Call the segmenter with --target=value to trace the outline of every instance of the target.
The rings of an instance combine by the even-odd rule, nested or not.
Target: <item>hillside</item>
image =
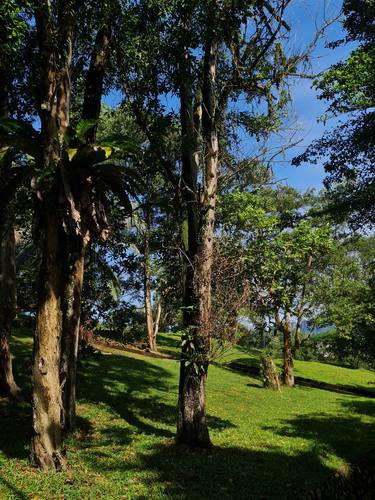
[[[204,491],[204,498],[297,498],[300,491],[315,486],[333,470],[360,456],[375,444],[375,401],[367,398],[349,396],[305,387],[286,389],[280,395],[263,389],[258,379],[230,371],[221,366],[212,366],[209,373],[208,388],[208,416],[214,448],[208,452],[194,451],[176,447],[173,441],[178,378],[178,363],[173,360],[154,359],[118,351],[111,354],[99,354],[81,360],[79,383],[79,430],[67,443],[70,466],[66,473],[44,474],[28,466],[28,440],[30,412],[27,403],[21,403],[14,409],[3,400],[0,407],[0,498],[51,498],[51,491],[54,498],[126,498],[130,499],[153,498],[201,498]],[[24,388],[29,382],[29,374],[21,372],[31,353],[31,339],[26,335],[20,335],[14,339],[16,373]],[[347,369],[305,362],[297,365],[301,373],[321,373],[322,378],[334,375],[336,381],[347,383]],[[351,370],[355,385],[375,380],[374,373]]]

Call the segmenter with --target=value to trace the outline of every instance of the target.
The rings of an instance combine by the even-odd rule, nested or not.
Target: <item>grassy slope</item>
[[[295,360],[295,375],[307,378],[328,383],[341,385],[347,387],[358,387],[369,391],[375,393],[375,372],[367,370],[346,368],[319,362]],[[249,350],[236,346],[223,355],[218,361],[219,364],[227,363],[231,361],[235,361],[252,366],[259,366],[259,359],[262,351],[255,349]],[[161,334],[159,341],[162,351],[172,354],[177,354],[179,351],[179,345],[180,341],[178,335],[173,335]],[[279,367],[281,367],[281,360],[275,360]]]
[[[24,404],[13,410],[0,400],[0,498],[125,498],[132,499],[153,498],[223,498],[293,498],[298,489],[315,483],[331,470],[358,456],[375,444],[375,401],[302,387],[283,391],[282,395],[261,389],[258,380],[213,365],[210,370],[208,386],[208,410],[211,436],[216,448],[208,452],[190,451],[174,446],[173,439],[178,376],[178,366],[175,361],[152,359],[125,353],[121,355],[101,355],[83,361],[80,371],[79,402],[79,431],[67,444],[70,466],[68,472],[56,474],[44,474],[28,466],[29,408]],[[30,347],[25,337],[15,338],[16,366],[24,386],[30,378],[22,370],[29,365]]]

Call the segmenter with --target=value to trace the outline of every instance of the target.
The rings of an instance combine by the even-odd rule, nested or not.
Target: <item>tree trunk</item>
[[[302,318],[297,317],[297,321],[295,330],[294,349],[295,352],[299,350],[301,346],[301,324]]]
[[[156,345],[154,335],[154,326],[151,295],[151,279],[150,256],[150,235],[151,213],[151,209],[147,200],[144,212],[145,222],[145,228],[143,242],[143,268],[144,300],[144,304],[146,320],[147,336],[148,346],[151,351],[156,351]]]
[[[309,276],[310,275],[313,262],[313,259],[311,255],[308,255],[307,259],[305,279],[303,283],[301,294],[301,304],[297,315],[297,319],[295,331],[294,348],[294,352],[298,351],[301,347],[302,338],[301,333],[301,326],[304,312],[305,308],[305,303],[306,289]]]
[[[33,395],[32,399],[33,417],[33,434],[31,446],[31,458],[32,464],[45,470],[54,469],[58,470],[64,467],[65,459],[61,451],[61,413],[62,409],[60,375],[60,349],[62,322],[62,309],[64,285],[64,263],[66,258],[65,245],[65,236],[63,232],[61,221],[56,214],[56,206],[44,207],[44,217],[45,231],[43,245],[43,256],[40,275],[39,299],[34,340],[33,383]]]
[[[211,345],[211,276],[218,163],[218,143],[215,119],[216,108],[215,87],[217,47],[216,42],[211,41],[206,44],[203,71],[203,93],[202,114],[196,109],[193,115],[192,94],[188,77],[182,85],[180,93],[181,105],[183,177],[188,227],[187,241],[188,257],[185,287],[185,309],[184,320],[187,338],[183,349],[180,370],[179,397],[177,431],[177,442],[206,448],[211,446],[207,424],[205,404],[205,390]],[[198,153],[197,126],[194,126],[194,117],[202,117],[202,126],[205,149],[204,180],[204,192],[199,201],[197,187]],[[199,202],[200,218],[197,212],[197,202]]]
[[[291,322],[290,313],[286,312],[282,330],[283,332],[283,364],[282,381],[283,385],[291,387],[294,386],[294,377],[293,362],[291,340]]]
[[[15,258],[15,235],[14,231],[12,207],[7,206],[7,217],[3,213],[0,229],[0,334],[0,394],[9,397],[18,398],[20,390],[16,384],[13,375],[9,340],[12,326],[15,317],[16,309],[16,281]]]
[[[91,196],[90,189],[90,183],[87,179],[83,178],[78,192],[75,193],[76,205],[80,213],[80,235],[68,234],[69,271],[65,286],[64,299],[64,312],[62,342],[61,363],[62,407],[62,425],[64,433],[68,433],[75,429],[76,411],[76,392],[77,364],[81,308],[81,302],[84,274],[85,253],[91,239],[91,234],[88,228],[87,211]],[[82,119],[98,120],[100,115],[105,67],[107,63],[111,31],[109,26],[105,25],[99,30],[97,34],[88,72],[86,79],[85,92],[82,113]],[[88,130],[85,136],[87,144],[95,144],[97,125]]]
[[[12,326],[16,312],[16,279],[15,256],[14,212],[11,204],[4,209],[1,209],[0,220],[0,394],[9,397],[18,398],[20,391],[14,380],[13,374],[9,340]],[[8,118],[8,95],[6,82],[0,77],[0,118]],[[10,167],[10,161],[7,154],[1,164],[2,170]]]
[[[270,356],[264,356],[261,360],[261,372],[263,379],[263,386],[266,388],[270,388],[276,391],[280,392],[280,388],[279,377],[277,371],[276,366],[273,360]]]
[[[65,458],[61,450],[61,423],[62,405],[60,375],[60,360],[62,329],[62,315],[64,291],[67,269],[66,235],[61,214],[66,212],[66,194],[59,186],[63,185],[62,179],[64,166],[62,162],[65,133],[69,124],[70,98],[70,70],[72,55],[72,39],[76,5],[71,2],[62,2],[57,18],[52,10],[51,3],[46,0],[40,0],[35,6],[35,16],[40,57],[40,105],[42,161],[43,169],[54,179],[40,191],[35,192],[38,205],[39,228],[42,236],[42,256],[34,343],[32,407],[33,415],[33,431],[31,443],[31,462],[44,470],[64,468]]]
[[[76,379],[81,307],[81,300],[83,283],[85,255],[86,247],[82,237],[79,236],[75,238],[70,237],[70,245],[75,247],[69,249],[69,268],[64,297],[64,311],[60,377],[62,389],[62,400],[63,404],[62,415],[62,428],[65,433],[71,432],[75,428],[76,406]]]
[[[154,333],[155,343],[157,346],[157,341],[156,341],[159,329],[160,320],[161,316],[162,306],[161,308],[161,303],[159,300],[157,304],[157,309],[154,324]]]

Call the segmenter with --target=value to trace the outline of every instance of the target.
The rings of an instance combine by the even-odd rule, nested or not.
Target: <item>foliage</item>
[[[335,334],[327,338],[331,359],[356,365],[364,363],[374,367],[375,345],[374,286],[374,237],[362,237],[338,245],[329,260],[328,265],[311,297],[316,311],[314,322],[317,327],[335,325]],[[318,338],[316,342],[324,341]]]

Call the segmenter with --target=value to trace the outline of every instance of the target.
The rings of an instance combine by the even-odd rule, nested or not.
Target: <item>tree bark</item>
[[[61,450],[61,413],[62,407],[60,377],[60,347],[62,324],[62,309],[64,285],[64,263],[66,259],[65,244],[65,238],[61,221],[57,215],[55,208],[52,204],[44,209],[44,222],[45,230],[43,246],[43,255],[40,276],[39,299],[34,340],[33,385],[32,407],[33,411],[33,434],[31,446],[31,458],[32,464],[46,470],[54,469],[58,470],[65,467],[65,458]]]
[[[291,334],[291,320],[290,313],[286,312],[282,327],[283,335],[283,362],[282,381],[283,385],[291,387],[294,386],[294,378],[293,359],[292,355]]]
[[[80,322],[81,304],[86,246],[85,242],[81,236],[77,236],[76,238],[70,237],[69,242],[70,246],[69,251],[69,265],[68,278],[65,286],[62,346],[61,359],[60,377],[62,389],[62,426],[64,433],[69,433],[75,428],[76,412],[76,380]]]
[[[0,330],[0,394],[7,397],[18,398],[20,391],[19,387],[16,385],[13,374],[9,340],[12,326],[16,312],[16,280],[15,257],[15,235],[14,231],[12,207],[7,206],[7,216],[2,215],[0,225]]]
[[[301,334],[301,328],[302,316],[298,316],[297,319],[295,331],[294,351],[296,352],[297,351],[301,348],[301,339],[302,341]]]
[[[44,171],[55,179],[40,190],[36,184],[37,214],[39,218],[39,226],[42,237],[42,257],[34,344],[32,405],[33,417],[33,431],[31,445],[31,462],[44,470],[54,469],[59,470],[65,466],[65,457],[61,450],[61,416],[62,408],[60,374],[60,359],[62,328],[62,312],[67,259],[66,250],[66,237],[62,218],[59,214],[64,213],[66,194],[61,190],[63,169],[63,149],[65,133],[69,124],[70,96],[70,70],[72,55],[72,41],[75,7],[71,2],[61,3],[56,21],[49,0],[40,0],[36,5],[35,16],[40,56],[40,104],[42,163]]]
[[[207,448],[211,446],[207,423],[205,403],[205,390],[211,347],[211,275],[213,252],[214,224],[218,166],[218,142],[215,118],[216,108],[215,89],[217,46],[215,41],[210,40],[206,43],[203,70],[203,90],[202,115],[197,107],[193,115],[192,94],[188,76],[185,80],[180,89],[182,136],[182,156],[184,191],[188,226],[187,265],[185,279],[185,305],[184,322],[187,333],[187,340],[183,349],[180,370],[179,397],[177,431],[177,442],[199,447]],[[197,153],[198,142],[197,135],[199,133],[193,118],[202,116],[202,129],[205,148],[205,159],[203,171],[204,192],[200,199],[197,190],[197,162],[200,157]],[[201,212],[198,215],[197,203]]]
[[[9,397],[17,398],[20,392],[20,390],[15,382],[13,374],[9,340],[12,326],[16,312],[16,283],[15,250],[14,215],[14,210],[11,203],[5,209],[1,209],[0,220],[0,394]],[[0,118],[8,118],[8,95],[6,82],[0,77]],[[1,165],[2,169],[6,169],[10,167],[10,161],[7,154]]]
[[[154,331],[155,343],[157,346],[157,341],[156,341],[159,330],[159,326],[160,322],[161,314],[162,309],[160,299],[157,304],[157,308],[156,313],[154,324]]]

